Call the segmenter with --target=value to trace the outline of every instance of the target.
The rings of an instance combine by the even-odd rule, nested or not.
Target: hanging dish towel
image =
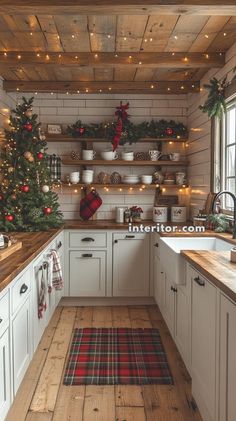
[[[48,293],[50,293],[52,292],[53,284],[53,258],[52,254],[51,254],[48,259],[47,266],[47,281],[48,289]]]
[[[60,182],[61,180],[61,158],[57,156],[54,154],[50,155],[49,154],[47,158],[48,160],[48,167],[50,171],[51,179],[52,182]]]
[[[56,250],[52,250],[51,253],[50,257],[52,257],[52,286],[57,290],[61,290],[63,287],[63,281],[62,270],[60,260],[60,258]]]
[[[41,266],[38,271],[38,317],[39,319],[43,318],[43,312],[46,311],[47,307],[46,300],[46,287],[45,272],[43,268],[43,266]]]

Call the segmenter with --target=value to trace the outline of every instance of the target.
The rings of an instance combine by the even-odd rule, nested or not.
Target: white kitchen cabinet
[[[210,282],[194,269],[190,267],[188,275],[191,277],[192,291],[192,362],[191,370],[192,378],[192,393],[195,400],[205,421],[214,421],[217,419],[216,410],[216,375],[217,353],[217,288]]]
[[[148,234],[139,234],[113,233],[113,296],[134,297],[142,296],[145,297],[149,296],[150,292],[150,272],[149,249],[150,251],[149,242],[149,238]]]
[[[27,369],[31,359],[31,342],[32,338],[31,329],[30,299],[29,295],[14,317],[12,321],[12,352],[13,374],[13,391],[15,395]]]
[[[231,301],[222,294],[221,293],[220,304],[220,375],[219,382],[220,388],[219,411],[219,421],[236,421],[236,416],[235,394],[236,390],[236,304]]]
[[[79,251],[70,251],[70,261],[69,265],[70,269],[69,276],[69,292],[70,296],[87,297],[104,297],[106,294],[106,251],[88,250],[81,250]]]
[[[0,420],[4,420],[7,413],[10,407],[11,401],[11,389],[10,374],[11,376],[10,367],[10,349],[9,342],[10,344],[9,331],[8,327],[0,336]]]
[[[184,361],[187,368],[190,368],[190,360],[191,338],[191,331],[190,314],[191,316],[190,307],[190,296],[187,286],[179,285],[177,287],[177,292],[175,295],[175,341],[179,351]]]
[[[164,293],[163,291],[164,298],[162,310],[164,318],[169,329],[173,337],[175,336],[175,314],[176,302],[175,304],[177,289],[171,281],[167,276],[165,273],[163,278],[164,280]]]
[[[165,275],[160,259],[157,255],[154,255],[154,267],[153,271],[154,275],[154,296],[155,300],[161,311],[163,311],[164,307],[165,293]]]

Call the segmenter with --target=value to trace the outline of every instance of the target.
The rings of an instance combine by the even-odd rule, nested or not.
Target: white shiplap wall
[[[49,94],[39,94],[35,96],[34,105],[34,111],[39,115],[39,119],[45,129],[48,123],[57,123],[62,124],[64,129],[70,124],[74,123],[77,119],[81,119],[83,123],[96,123],[104,121],[113,121],[115,108],[121,100],[130,102],[130,110],[131,120],[135,123],[157,119],[173,119],[180,122],[187,123],[187,95],[130,95],[94,94],[74,95],[58,94],[53,95]],[[119,205],[128,205],[139,204],[144,210],[144,218],[151,218],[154,198],[154,190],[147,190],[140,192],[137,188],[132,191],[123,190],[121,193],[116,189],[112,189],[107,193],[102,188],[99,192],[103,200],[103,204],[97,213],[97,219],[103,219],[114,218],[115,212],[115,207]],[[60,201],[62,210],[66,219],[71,219],[78,218],[79,200],[80,196],[79,193],[74,193],[73,189],[63,188],[63,192],[59,192]],[[72,150],[79,150],[81,144],[74,142],[68,144],[62,143],[57,144],[53,143],[49,144],[48,152],[57,154],[61,156],[70,154]],[[150,174],[153,172],[154,168],[115,167],[113,168],[123,174],[127,173]],[[133,150],[147,150],[156,146],[152,144],[148,145],[140,143],[132,147]],[[167,145],[170,151],[180,151],[184,154],[184,150],[183,145],[179,144],[177,146],[171,145]],[[95,173],[96,174],[103,170],[110,174],[113,170],[111,167],[94,167]],[[99,150],[110,147],[110,143],[96,145],[96,149]],[[64,177],[74,168],[64,167],[62,172]],[[180,199],[183,203],[186,198],[182,193]],[[16,97],[21,98],[22,93],[18,93]],[[33,95],[25,94],[26,98]],[[131,149],[128,145],[123,148]],[[118,150],[122,150],[121,146]]]
[[[194,94],[188,95],[188,117],[189,139],[189,145],[187,152],[190,163],[188,170],[189,181],[191,186],[190,205],[190,215],[196,215],[199,209],[203,209],[207,195],[210,190],[210,181],[211,167],[210,163],[211,155],[211,123],[207,115],[202,113],[202,112],[199,108],[206,100],[208,93],[202,86],[209,81],[213,76],[219,79],[227,75],[229,82],[232,78],[233,74],[233,69],[236,65],[236,42],[228,51],[226,55],[226,63],[224,67],[220,69],[211,69],[204,77],[201,81],[201,85],[203,89],[199,94]]]

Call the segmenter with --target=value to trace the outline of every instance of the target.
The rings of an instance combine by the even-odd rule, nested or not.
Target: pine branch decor
[[[208,97],[205,103],[199,107],[204,113],[207,113],[210,118],[215,117],[221,119],[226,111],[226,105],[225,98],[224,93],[225,95],[225,89],[230,85],[227,81],[227,77],[223,78],[225,79],[219,80],[217,78],[213,78],[210,80],[210,84],[205,84],[203,87],[209,91]]]

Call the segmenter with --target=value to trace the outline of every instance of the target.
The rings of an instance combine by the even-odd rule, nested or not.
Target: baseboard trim
[[[102,298],[96,297],[63,297],[60,302],[58,306],[111,306],[134,305],[155,305],[155,301],[153,297],[106,297]]]

